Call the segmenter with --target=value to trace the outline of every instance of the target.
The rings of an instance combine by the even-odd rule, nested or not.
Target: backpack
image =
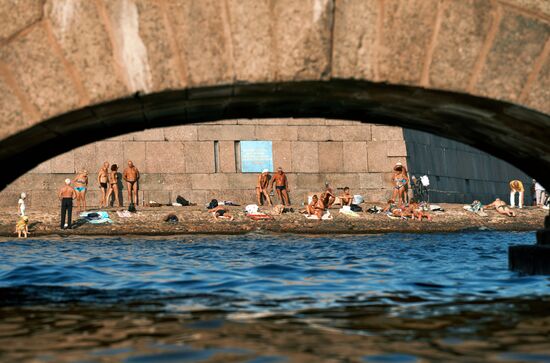
[[[350,211],[357,212],[361,212],[363,211],[362,207],[359,206],[355,204],[351,204],[350,209],[352,210]]]
[[[175,201],[183,206],[189,206],[190,204],[190,202],[181,196],[179,194],[176,199],[177,200]]]

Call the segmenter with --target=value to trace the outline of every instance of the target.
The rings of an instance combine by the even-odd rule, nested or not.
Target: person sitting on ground
[[[515,195],[517,192],[519,196],[518,205],[519,209],[523,208],[524,200],[524,188],[523,183],[519,180],[513,180],[509,182],[510,190],[510,205],[513,209],[515,206]]]
[[[500,214],[505,215],[511,217],[515,217],[516,213],[509,208],[508,207],[506,203],[498,198],[496,198],[494,202],[490,204],[485,206],[485,209],[489,209],[494,208]]]
[[[326,193],[322,193],[320,197],[318,198],[317,202],[314,207],[314,213],[313,213],[318,219],[322,219],[326,209],[326,205],[324,201],[328,199],[326,195]]]
[[[273,191],[273,185],[275,185],[276,190],[280,203],[286,206],[290,205],[288,192],[290,192],[288,182],[286,175],[283,171],[282,167],[278,167],[277,171],[271,180],[270,185],[270,190]]]
[[[267,201],[269,206],[272,206],[272,202],[269,193],[269,182],[271,178],[269,174],[269,170],[265,168],[258,177],[256,188],[257,201],[258,205],[263,205],[262,196]]]
[[[109,177],[109,162],[105,161],[102,167],[99,171],[97,180],[99,184],[101,193],[100,192],[100,197],[99,208],[106,207],[107,207],[107,194],[109,187],[108,181]]]
[[[28,217],[26,216],[21,216],[17,223],[16,224],[15,233],[19,234],[18,235],[18,238],[22,238],[23,234],[24,238],[28,238],[29,231],[28,230]]]
[[[215,199],[213,199],[208,206],[208,212],[212,214],[215,220],[222,219],[228,219],[231,221],[234,219],[232,215],[230,215],[224,207],[220,205],[218,205],[218,201]]]
[[[86,192],[88,184],[88,172],[85,170],[83,170],[78,173],[73,181],[74,185],[75,185],[74,189],[76,192],[76,201],[77,207],[79,211],[86,211]]]
[[[331,208],[334,203],[336,199],[335,195],[334,195],[333,191],[328,182],[326,183],[325,184],[325,189],[323,202],[326,208],[327,209]]]
[[[422,221],[423,218],[425,218],[429,221],[433,220],[425,204],[420,204],[415,200],[411,200],[411,202],[409,206],[409,210],[412,214],[412,218],[417,220]]]
[[[307,215],[308,217],[315,214],[315,209],[318,202],[318,198],[317,195],[313,195],[311,198],[311,202],[306,206],[306,210],[304,211]]]
[[[18,205],[19,213],[20,216],[25,216],[26,207],[25,205],[26,193],[24,192],[22,192],[18,201]]]
[[[350,188],[346,186],[343,190],[343,194],[340,197],[340,199],[343,207],[345,205],[350,207],[353,201],[353,197],[350,192]]]

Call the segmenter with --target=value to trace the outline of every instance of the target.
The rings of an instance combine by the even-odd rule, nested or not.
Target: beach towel
[[[258,212],[254,213],[248,213],[247,216],[248,217],[254,220],[263,220],[272,219],[274,218],[270,215],[264,213]]]
[[[245,207],[246,212],[249,214],[254,214],[258,213],[259,208],[258,205],[254,204],[250,204]]]
[[[104,211],[99,211],[97,212],[81,212],[79,216],[81,217],[89,223],[95,224],[112,223],[112,221],[109,217],[108,213]]]
[[[321,219],[324,220],[329,220],[333,219],[333,218],[329,211],[326,211],[323,215]],[[312,219],[319,220],[319,218],[315,215],[309,215],[311,216],[303,215],[308,219]]]
[[[347,216],[351,217],[356,218],[360,216],[359,214],[353,211],[348,207],[350,206],[345,206],[339,210],[340,213]],[[347,207],[349,208],[346,208]]]
[[[119,217],[124,218],[128,218],[133,216],[133,214],[127,210],[123,210],[125,211],[118,211],[116,212]]]

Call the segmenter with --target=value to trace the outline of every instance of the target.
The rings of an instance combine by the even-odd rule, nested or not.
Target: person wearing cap
[[[392,179],[392,181],[394,184],[394,188],[391,199],[398,201],[402,204],[408,203],[408,181],[409,183],[408,175],[406,167],[401,164],[403,163],[397,162],[393,168],[394,172]]]
[[[268,189],[269,187],[269,182],[271,178],[269,174],[269,169],[264,169],[258,177],[256,188],[257,204],[263,206],[262,197],[267,201],[269,206],[272,206],[272,201],[271,201]]]
[[[280,203],[285,206],[290,205],[288,192],[290,192],[288,185],[288,180],[285,173],[283,171],[282,167],[278,167],[277,172],[273,177],[270,183],[270,190],[273,190],[273,185],[275,185],[276,190]]]
[[[58,195],[61,202],[61,217],[60,228],[63,229],[71,228],[73,199],[77,197],[76,191],[71,186],[71,179],[67,178],[64,186],[60,188]],[[67,223],[66,220],[66,215],[67,217]]]
[[[74,189],[76,193],[76,202],[78,210],[81,211],[86,210],[86,194],[88,183],[88,174],[87,170],[83,170],[78,173],[73,181],[75,185]]]
[[[15,233],[19,234],[18,235],[18,238],[22,238],[23,234],[24,238],[28,238],[29,231],[28,230],[28,217],[26,216],[21,216],[16,225]]]
[[[510,205],[513,209],[515,206],[515,194],[517,193],[519,194],[518,205],[519,209],[523,208],[524,200],[524,187],[523,183],[519,180],[513,180],[509,182],[510,190]]]

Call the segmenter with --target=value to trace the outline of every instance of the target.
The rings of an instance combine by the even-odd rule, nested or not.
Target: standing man
[[[273,206],[270,198],[269,191],[268,192],[270,178],[269,171],[268,169],[264,169],[260,175],[259,174],[256,189],[257,201],[258,205],[263,205],[262,200],[262,196],[264,197],[267,202],[269,206]]]
[[[107,192],[109,188],[109,162],[105,161],[103,164],[102,168],[99,170],[97,179],[100,187],[101,192],[101,196],[99,204],[99,208],[106,207],[107,207]]]
[[[128,193],[128,197],[129,201],[135,205],[138,205],[138,182],[140,175],[138,170],[130,160],[128,162],[128,167],[124,170],[123,175],[124,180],[126,181]]]
[[[60,229],[64,229],[71,228],[72,222],[72,211],[73,201],[76,197],[76,191],[70,186],[71,180],[67,178],[65,181],[65,186],[61,187],[59,191],[58,196],[61,202],[61,216]],[[67,223],[64,222],[67,214]]]
[[[273,190],[273,185],[275,185],[277,194],[280,201],[285,207],[290,205],[288,192],[290,192],[288,185],[288,181],[286,175],[283,171],[281,167],[278,167],[277,172],[273,177],[270,183],[270,190]]]
[[[523,183],[519,180],[513,180],[509,182],[510,190],[510,205],[513,209],[515,206],[515,194],[517,193],[519,194],[518,205],[519,209],[523,208],[524,200],[524,188]]]

